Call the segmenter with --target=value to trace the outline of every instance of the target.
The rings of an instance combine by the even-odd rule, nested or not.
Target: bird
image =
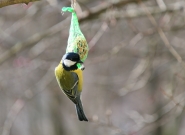
[[[77,15],[74,9],[75,8],[69,7],[63,7],[62,10],[62,12],[67,12],[67,11],[72,13],[72,15],[70,27],[68,41],[66,51],[66,53],[71,52],[78,53],[82,62],[84,62],[86,59],[88,54],[89,48],[88,49],[88,44],[85,37],[80,28]]]
[[[60,88],[63,92],[75,105],[78,118],[81,121],[88,121],[88,120],[83,110],[83,108],[80,97],[81,95],[83,84],[83,73],[84,67],[83,63],[80,59],[80,57],[78,53],[70,52],[65,54],[64,55],[61,61],[57,67],[55,69],[55,73],[56,79]]]

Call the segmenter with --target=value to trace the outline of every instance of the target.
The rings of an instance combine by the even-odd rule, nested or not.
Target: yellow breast
[[[83,83],[83,73],[81,69],[76,69],[78,70],[71,71],[77,74],[79,79],[78,88],[79,91],[82,91]]]
[[[82,91],[83,83],[83,74],[82,70],[78,69],[73,71],[68,71],[64,70],[64,69],[61,63],[55,68],[55,75],[59,85],[61,89],[65,88],[66,89],[71,89],[74,85],[77,80],[74,80],[74,75],[73,77],[72,72],[77,74],[78,78],[78,91],[80,92]]]

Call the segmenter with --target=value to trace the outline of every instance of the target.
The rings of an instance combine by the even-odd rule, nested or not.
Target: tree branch
[[[0,8],[11,5],[16,4],[23,3],[28,4],[30,2],[41,1],[39,0],[0,0]]]

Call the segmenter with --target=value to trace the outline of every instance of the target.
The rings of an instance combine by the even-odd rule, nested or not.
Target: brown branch
[[[30,2],[41,1],[39,0],[0,0],[0,8],[11,5],[23,3],[28,4]]]

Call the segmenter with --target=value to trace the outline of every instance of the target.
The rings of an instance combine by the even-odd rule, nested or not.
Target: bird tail
[[[78,102],[74,105],[76,105],[76,109],[78,117],[79,120],[82,121],[88,121],[88,119],[87,119],[83,110],[83,107],[81,102],[80,97],[76,99],[78,99]]]

